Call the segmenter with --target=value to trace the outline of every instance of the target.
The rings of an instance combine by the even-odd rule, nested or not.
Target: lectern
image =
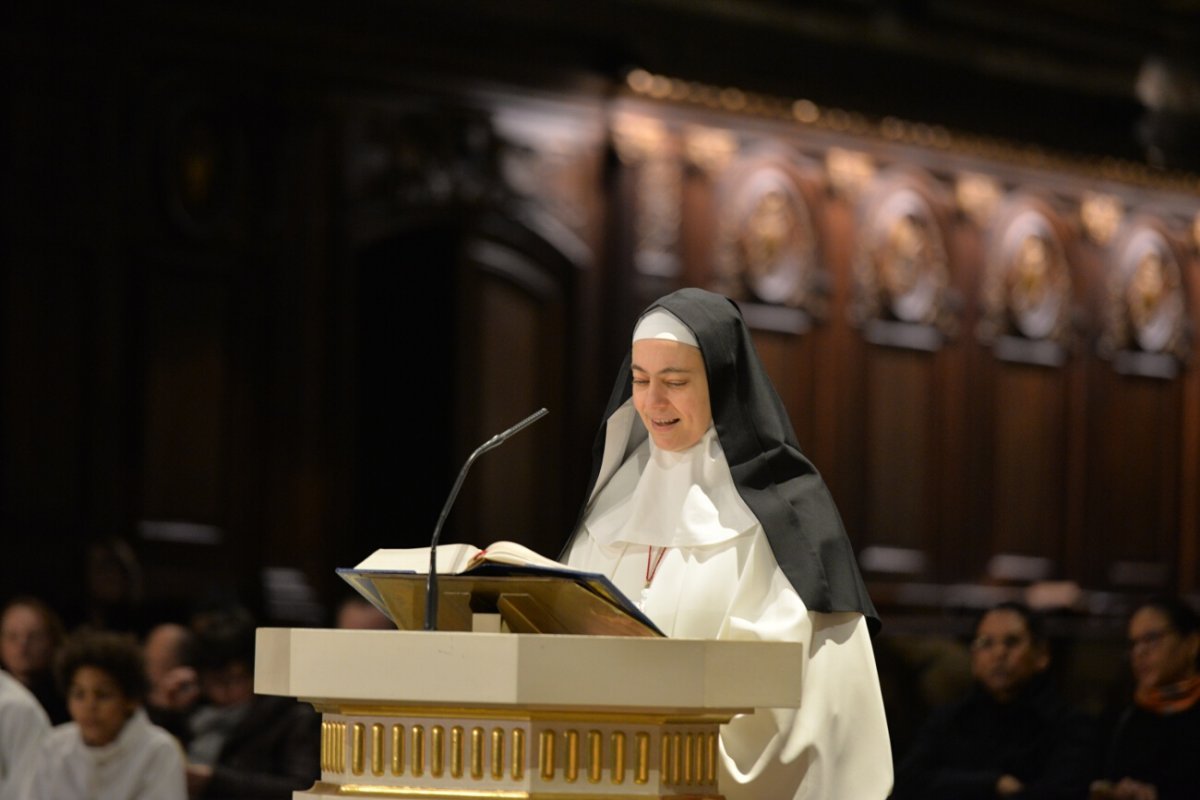
[[[254,691],[308,701],[322,714],[321,780],[294,798],[543,798],[547,800],[631,800],[636,797],[718,800],[718,726],[755,708],[796,707],[801,703],[796,672],[804,661],[802,644],[669,639],[660,637],[417,630],[375,631],[263,628],[258,631]]]

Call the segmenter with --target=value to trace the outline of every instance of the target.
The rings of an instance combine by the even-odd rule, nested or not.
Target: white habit
[[[100,747],[90,747],[84,744],[76,723],[70,722],[57,726],[42,740],[23,791],[18,796],[23,800],[187,800],[184,760],[180,745],[170,734],[150,723],[143,709],[139,707],[124,725],[114,742]]]
[[[805,642],[808,659],[796,665],[795,679],[803,689],[800,709],[763,709],[722,726],[720,791],[730,800],[884,800],[892,786],[892,761],[885,715],[866,617],[857,612],[811,613],[777,563],[761,525],[737,492],[714,428],[710,428],[698,444],[680,453],[662,451],[645,439],[621,462],[622,446],[636,412],[628,402],[610,418],[608,445],[590,506],[565,558],[571,567],[605,574],[670,637]],[[754,664],[745,664],[746,680],[754,680]]]

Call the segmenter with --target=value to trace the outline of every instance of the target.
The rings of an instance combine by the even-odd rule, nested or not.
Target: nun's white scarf
[[[757,525],[757,520],[738,493],[714,427],[710,426],[699,442],[687,450],[676,452],[660,450],[646,434],[629,400],[608,421],[604,456],[593,502],[584,523],[592,539],[601,546],[633,544],[655,547],[700,547],[729,541]],[[632,433],[645,439],[635,446],[628,445],[633,427],[641,429]],[[616,459],[621,452],[625,456],[617,468]]]

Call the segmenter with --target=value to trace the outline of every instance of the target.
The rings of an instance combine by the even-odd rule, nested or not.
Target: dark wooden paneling
[[[477,507],[467,529],[472,540],[482,545],[498,539],[521,541],[553,556],[561,535],[553,526],[561,519],[565,504],[573,503],[563,492],[563,471],[554,462],[564,430],[563,412],[569,401],[564,369],[566,339],[562,305],[527,294],[505,281],[484,276],[479,283],[479,323],[482,334],[476,348],[478,367],[467,367],[470,373],[478,372],[473,392],[479,411],[477,429],[485,438],[487,430],[498,434],[543,407],[553,412],[484,457],[475,476]],[[466,382],[474,383],[476,375],[469,376]]]
[[[1112,370],[1098,369],[1091,387],[1092,423],[1090,440],[1087,521],[1091,567],[1086,579],[1092,585],[1139,590],[1173,587],[1178,564],[1180,454],[1183,432],[1182,383],[1118,375]]]
[[[92,532],[132,534],[145,518],[183,519],[220,528],[225,544],[207,549],[153,541],[142,550],[157,592],[178,594],[211,584],[252,582],[266,565],[299,566],[326,595],[338,587],[330,572],[378,546],[423,544],[463,457],[480,442],[542,405],[552,414],[477,465],[451,523],[460,538],[516,537],[553,550],[576,510],[598,414],[636,312],[665,290],[709,281],[720,223],[711,164],[686,166],[679,205],[680,273],[636,274],[632,235],[638,185],[609,153],[583,169],[574,135],[520,143],[508,162],[486,106],[512,106],[520,92],[460,64],[452,89],[433,63],[410,75],[402,48],[358,49],[359,30],[339,29],[299,57],[299,28],[254,45],[250,27],[226,40],[218,18],[202,30],[168,14],[138,20],[151,26],[138,40],[94,34],[90,13],[65,23],[45,14],[15,20],[4,144],[3,296],[0,300],[0,518],[6,530],[73,546]],[[755,332],[805,451],[827,478],[857,549],[875,544],[915,548],[932,564],[918,580],[975,581],[997,551],[1046,557],[1086,588],[1110,588],[1114,563],[1166,565],[1169,587],[1200,589],[1200,371],[1194,354],[1174,381],[1123,377],[1095,353],[1107,287],[1106,246],[1082,232],[1079,198],[1102,185],[1130,212],[1159,213],[1185,239],[1197,206],[1151,173],[1085,166],[955,137],[944,146],[907,123],[841,125],[825,108],[819,125],[672,100],[659,106],[643,95],[639,112],[668,119],[673,137],[704,126],[722,129],[736,146],[800,164],[830,301],[805,333]],[[857,228],[854,189],[830,184],[823,159],[835,147],[858,153],[877,171],[923,169],[952,223],[946,246],[960,327],[935,354],[878,347],[849,322]],[[958,174],[994,175],[1003,194],[1043,188],[1071,230],[1080,328],[1065,367],[1041,368],[1003,363],[975,338],[986,223],[959,212],[950,198]],[[552,81],[528,98],[539,110],[527,127],[586,105],[603,144],[609,112],[628,104],[627,87],[605,75],[585,88]],[[536,235],[477,230],[482,210],[510,218],[536,206],[586,241],[589,257],[566,256]],[[1193,330],[1200,329],[1200,264],[1190,241],[1185,272]],[[190,205],[171,195],[211,168],[217,183]],[[463,245],[498,242],[510,261],[466,255]],[[505,74],[540,72],[533,62]],[[670,194],[658,211],[672,219]]]
[[[220,525],[225,513],[225,474],[228,434],[226,417],[229,297],[220,268],[190,270],[156,262],[149,267],[145,314],[144,401],[142,507],[144,518],[156,520],[185,520]]]
[[[991,553],[1019,554],[1050,559],[1061,568],[1068,468],[1067,431],[1064,370],[996,362],[995,390],[991,400],[992,412],[995,416],[991,497],[993,526],[989,540],[979,542],[973,561]]]
[[[807,337],[761,331],[756,331],[753,335],[756,349],[789,415],[802,451],[808,454],[815,437],[816,416],[813,403],[815,370],[812,365],[812,339]]]
[[[459,320],[455,390],[458,413],[455,441],[464,458],[480,444],[544,407],[551,413],[480,459],[465,485],[453,528],[459,540],[483,544],[499,539],[517,540],[555,557],[580,502],[567,461],[585,456],[567,449],[579,441],[569,433],[570,407],[574,400],[570,354],[577,343],[571,327],[574,268],[567,258],[532,233],[510,223],[495,221],[466,245],[457,315]]]
[[[936,552],[937,521],[936,506],[932,501],[938,489],[937,470],[938,449],[935,424],[938,404],[932,381],[933,358],[930,354],[880,347],[870,348],[866,363],[867,375],[866,462],[863,466],[866,474],[867,542],[916,549],[928,553]]]
[[[849,322],[847,313],[853,293],[851,261],[855,246],[853,207],[842,198],[830,195],[814,213],[827,269],[831,279],[830,306],[825,317],[809,335],[813,341],[814,358],[813,371],[805,378],[813,387],[814,429],[810,455],[830,487],[851,540],[860,548],[868,543],[865,495],[867,474],[864,468],[866,427],[863,423],[868,400],[863,362],[868,346]]]
[[[88,411],[88,366],[85,362],[90,298],[86,281],[85,253],[68,248],[44,248],[11,250],[4,271],[0,339],[3,345],[2,375],[4,423],[0,433],[5,441],[0,469],[0,502],[5,518],[43,520],[67,528],[83,520],[88,489],[84,484],[87,447],[84,422]]]

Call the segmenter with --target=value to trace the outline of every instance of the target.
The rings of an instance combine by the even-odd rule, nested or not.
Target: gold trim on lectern
[[[441,725],[433,725],[431,731],[430,762],[430,772],[431,776],[438,778],[442,777],[444,773],[445,758],[444,745],[444,738],[445,728]]]
[[[539,800],[606,800],[643,800],[665,797],[669,795],[646,795],[623,793],[611,793],[539,792],[535,794],[524,790],[448,790],[433,788],[399,787],[358,784],[348,784],[338,785],[319,782],[313,786],[313,791],[326,795],[357,797],[396,797],[414,800],[433,800],[439,798],[451,798],[469,800],[530,800],[535,797]],[[668,796],[679,800],[721,800],[719,795],[707,793]]]
[[[331,784],[319,782],[312,789],[324,794],[359,797],[398,797],[422,800],[429,798],[473,798],[497,800],[529,800],[533,795],[525,790],[479,790],[441,789],[426,787],[398,787],[383,785],[357,784]],[[607,800],[602,797],[596,797],[591,800]]]
[[[626,741],[626,737],[624,732],[617,731],[612,733],[611,738],[613,749],[613,762],[611,780],[613,784],[621,784],[625,781],[626,758],[626,753],[625,749]]]
[[[478,726],[474,726],[471,731],[471,741],[470,774],[472,779],[477,780],[482,780],[484,773],[484,758],[485,752],[484,729]]]
[[[371,727],[371,771],[374,776],[382,776],[384,772],[385,751],[384,744],[384,726],[380,723],[374,723]]]
[[[412,741],[410,771],[414,777],[421,777],[424,773],[425,749],[425,730],[423,726],[419,725],[414,725],[411,729],[411,733]]]
[[[588,779],[589,783],[595,784],[601,781],[603,773],[603,762],[602,758],[603,736],[601,732],[597,730],[592,730],[588,732],[588,740],[590,756],[589,764]]]
[[[391,773],[395,776],[404,775],[405,732],[405,726],[401,724],[393,724],[391,731],[392,746],[391,763]]]
[[[644,732],[637,732],[635,736],[637,752],[637,757],[635,775],[635,783],[643,785],[649,782],[650,757],[650,735]]]
[[[513,741],[512,766],[512,778],[516,781],[524,780],[524,769],[526,757],[526,750],[525,731],[520,728],[515,728],[512,732]]]
[[[555,776],[555,744],[556,736],[553,730],[548,729],[541,732],[539,739],[539,767],[541,779],[548,781],[553,780]]]
[[[450,743],[450,774],[452,778],[459,779],[463,776],[465,759],[464,758],[464,730],[462,726],[456,725],[451,728]]]
[[[498,780],[504,776],[504,750],[505,732],[503,728],[499,727],[494,727],[491,733],[491,777]]]
[[[354,775],[362,775],[365,770],[365,726],[361,723],[354,723],[352,727],[351,752],[351,770]]]
[[[575,783],[578,779],[579,771],[580,749],[579,734],[577,730],[572,729],[566,732],[566,759],[565,778],[568,783]]]

